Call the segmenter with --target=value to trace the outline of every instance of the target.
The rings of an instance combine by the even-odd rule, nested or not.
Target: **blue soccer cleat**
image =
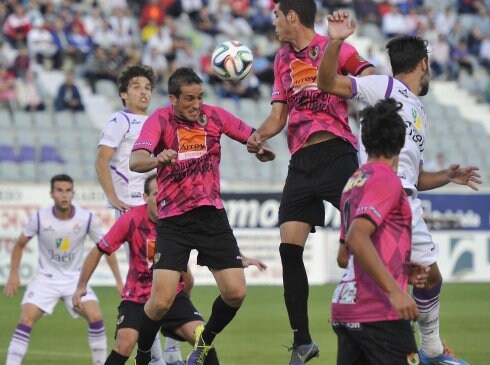
[[[457,358],[451,349],[444,345],[444,350],[442,354],[431,358],[426,355],[422,349],[419,350],[420,365],[468,365],[470,364],[461,359]]]

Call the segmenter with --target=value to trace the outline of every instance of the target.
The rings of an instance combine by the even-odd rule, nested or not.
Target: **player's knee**
[[[169,298],[162,297],[160,298],[154,298],[150,301],[149,301],[147,306],[145,306],[145,310],[150,316],[150,318],[155,317],[152,319],[160,319],[164,314],[168,312],[173,302],[173,300]]]
[[[136,343],[130,339],[124,338],[119,338],[118,336],[115,346],[114,350],[121,355],[129,357],[132,353]]]
[[[229,305],[236,308],[241,306],[246,296],[246,287],[244,286],[242,287],[237,287],[222,293],[223,300]]]

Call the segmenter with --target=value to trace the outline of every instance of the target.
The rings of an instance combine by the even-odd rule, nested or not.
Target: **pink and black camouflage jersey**
[[[341,242],[345,240],[346,233],[353,220],[359,217],[365,217],[371,220],[376,226],[376,230],[371,238],[377,252],[387,270],[391,273],[401,289],[406,291],[408,286],[408,273],[411,249],[411,210],[400,180],[389,165],[379,162],[372,162],[364,165],[354,173],[345,186],[341,201]],[[386,294],[360,266],[356,261],[354,256],[350,254],[348,266],[334,293],[332,300],[332,322],[372,322],[399,319]]]
[[[156,240],[156,225],[149,218],[146,204],[134,208],[122,215],[115,223],[107,233],[98,243],[98,249],[109,255],[116,251],[124,242],[128,242],[130,254],[130,262],[126,282],[121,295],[123,300],[141,303],[145,303],[150,296],[152,283],[152,272],[151,267],[153,263],[154,248]],[[184,283],[180,281],[177,292],[179,292],[183,289]]]
[[[201,108],[201,114],[197,122],[191,122],[179,119],[174,115],[172,106],[158,109],[147,119],[137,140],[132,150],[145,149],[156,156],[165,149],[173,149],[179,154],[175,164],[171,166],[158,166],[157,171],[158,192],[157,203],[159,218],[165,218],[179,215],[201,206],[213,206],[221,210],[223,206],[220,195],[220,174],[219,165],[221,157],[221,151],[220,138],[223,133],[238,142],[245,143],[254,129],[222,108],[203,104]]]
[[[344,99],[323,92],[317,88],[317,73],[322,57],[322,52],[328,42],[328,37],[317,34],[305,49],[297,52],[288,44],[281,48],[276,56],[274,64],[274,74],[275,80],[272,95],[272,102],[282,102],[287,103],[289,109],[288,128],[288,144],[291,155],[298,151],[313,133],[321,131],[327,131],[347,141],[357,148],[357,141],[348,124],[347,104]],[[360,57],[355,48],[348,44],[343,43],[340,54],[337,73],[345,75],[349,74],[358,75],[366,68],[372,66],[369,62]]]

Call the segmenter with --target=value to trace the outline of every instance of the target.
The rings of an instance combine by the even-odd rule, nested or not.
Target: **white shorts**
[[[439,254],[439,248],[438,244],[434,242],[427,226],[424,220],[424,214],[420,199],[413,197],[408,197],[412,212],[412,245],[411,262],[428,266],[436,262]]]
[[[59,300],[61,299],[65,302],[65,307],[73,318],[77,318],[78,314],[74,311],[72,303],[72,296],[76,289],[77,285],[78,279],[68,278],[70,279],[54,279],[44,274],[39,273],[31,283],[27,287],[21,305],[28,303],[35,305],[43,311],[45,315],[51,315]],[[91,301],[98,301],[97,296],[90,287],[87,287],[87,294],[82,297],[82,302]]]

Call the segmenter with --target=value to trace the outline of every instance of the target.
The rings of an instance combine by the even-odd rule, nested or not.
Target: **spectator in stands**
[[[116,44],[122,48],[131,45],[135,45],[135,39],[134,37],[135,31],[133,28],[133,23],[127,12],[127,9],[119,7],[114,9],[113,14],[109,18],[109,22],[113,30],[116,34]]]
[[[70,47],[69,50],[69,54],[74,62],[77,64],[83,64],[92,48],[92,42],[89,36],[83,32],[83,30],[78,22],[73,22],[66,32],[66,38]]]
[[[259,81],[256,75],[255,76],[252,70],[247,77],[240,81],[227,81],[229,80],[223,82],[219,91],[219,96],[226,98],[232,98],[235,102],[238,108],[240,105],[240,98],[249,98],[255,101],[258,101],[260,97]]]
[[[457,45],[452,48],[451,53],[451,61],[450,65],[451,71],[451,80],[456,80],[459,78],[460,70],[463,69],[467,71],[469,75],[473,75],[473,63],[471,59],[467,44],[464,38],[461,38]]]
[[[210,35],[213,37],[220,33],[217,27],[217,19],[214,14],[210,12],[209,6],[203,5],[199,10],[199,11],[195,18],[194,22],[194,26],[197,30]]]
[[[16,58],[17,54],[16,50],[9,44],[9,42],[4,41],[2,36],[0,33],[0,64],[2,64],[7,66],[11,66]]]
[[[25,76],[26,71],[30,69],[31,63],[31,58],[29,54],[28,48],[25,45],[21,44],[18,49],[18,52],[13,64],[13,70],[15,73],[16,77],[20,78]]]
[[[254,47],[253,49],[254,61],[252,65],[252,69],[254,74],[258,79],[262,83],[269,84],[267,85],[272,85],[274,81],[274,77],[273,62],[267,58],[264,54],[263,47]]]
[[[214,46],[207,50],[209,51],[200,57],[200,72],[205,82],[211,85],[216,91],[219,85],[221,85],[223,81],[217,76],[212,66],[212,54],[214,50]]]
[[[143,56],[142,60],[142,64],[150,66],[153,70],[157,78],[156,83],[157,92],[159,87],[162,88],[162,84],[166,77],[168,73],[168,63],[166,57],[160,53],[159,53],[157,48],[151,48],[150,52],[146,52]]]
[[[488,34],[482,41],[480,46],[479,57],[479,61],[482,66],[488,71],[490,72],[490,34]]]
[[[57,95],[55,101],[55,110],[58,111],[69,110],[74,112],[81,111],[85,110],[78,87],[74,83],[74,76],[72,72],[67,72],[65,82],[59,87]]]
[[[45,110],[45,104],[42,97],[37,81],[35,74],[32,71],[28,70],[23,78],[20,79],[17,83],[17,99],[20,107],[26,111],[40,111]]]
[[[6,40],[10,43],[12,47],[16,48],[20,42],[25,44],[29,30],[31,29],[31,21],[25,13],[24,7],[20,2],[14,6],[14,12],[8,15],[3,26],[3,32],[6,36]]]
[[[90,54],[86,64],[86,71],[85,76],[89,83],[92,93],[97,93],[96,84],[98,80],[109,80],[115,83],[117,79],[113,72],[109,72],[108,67],[110,60],[106,51],[101,47],[96,47],[94,52]]]
[[[117,35],[112,29],[108,20],[103,20],[102,23],[95,28],[92,34],[92,41],[94,45],[102,48],[107,49],[116,41]],[[91,54],[94,53],[92,49]]]
[[[151,21],[152,21],[159,26],[163,24],[166,16],[164,7],[162,7],[159,0],[149,0],[143,7],[140,13],[139,22],[139,26],[141,30]]]
[[[449,65],[450,59],[450,47],[448,42],[443,34],[439,34],[436,42],[432,44],[433,50],[431,54],[430,60],[430,64],[434,78],[438,78],[442,76],[446,79],[448,78]]]
[[[97,6],[93,6],[91,10],[86,15],[82,16],[82,23],[85,30],[88,35],[93,39],[94,32],[102,27],[102,25],[105,20],[102,15],[101,9]]]
[[[391,38],[399,34],[404,34],[408,32],[408,29],[404,15],[401,13],[398,7],[394,6],[391,11],[385,14],[382,19],[382,27],[381,25],[382,32],[386,37]]]
[[[12,118],[13,113],[16,108],[16,93],[15,76],[13,72],[9,71],[5,65],[0,64],[0,106],[7,108]]]
[[[61,66],[60,61],[60,53],[49,30],[45,28],[45,23],[42,18],[38,18],[33,21],[32,27],[27,36],[27,45],[30,53],[36,61],[37,64],[43,65],[47,68],[58,68]]]
[[[149,20],[145,26],[141,29],[140,37],[143,44],[146,44],[149,40],[150,39],[157,34],[160,28],[153,19],[149,19]]]
[[[59,56],[59,60],[60,68],[66,67],[66,63],[69,58],[71,53],[74,52],[69,44],[65,31],[65,27],[64,20],[60,17],[55,17],[52,22],[51,34]]]
[[[443,34],[447,36],[451,31],[454,27],[457,20],[457,15],[454,11],[453,6],[447,6],[442,12],[438,12],[435,17],[435,27],[438,33]]]

